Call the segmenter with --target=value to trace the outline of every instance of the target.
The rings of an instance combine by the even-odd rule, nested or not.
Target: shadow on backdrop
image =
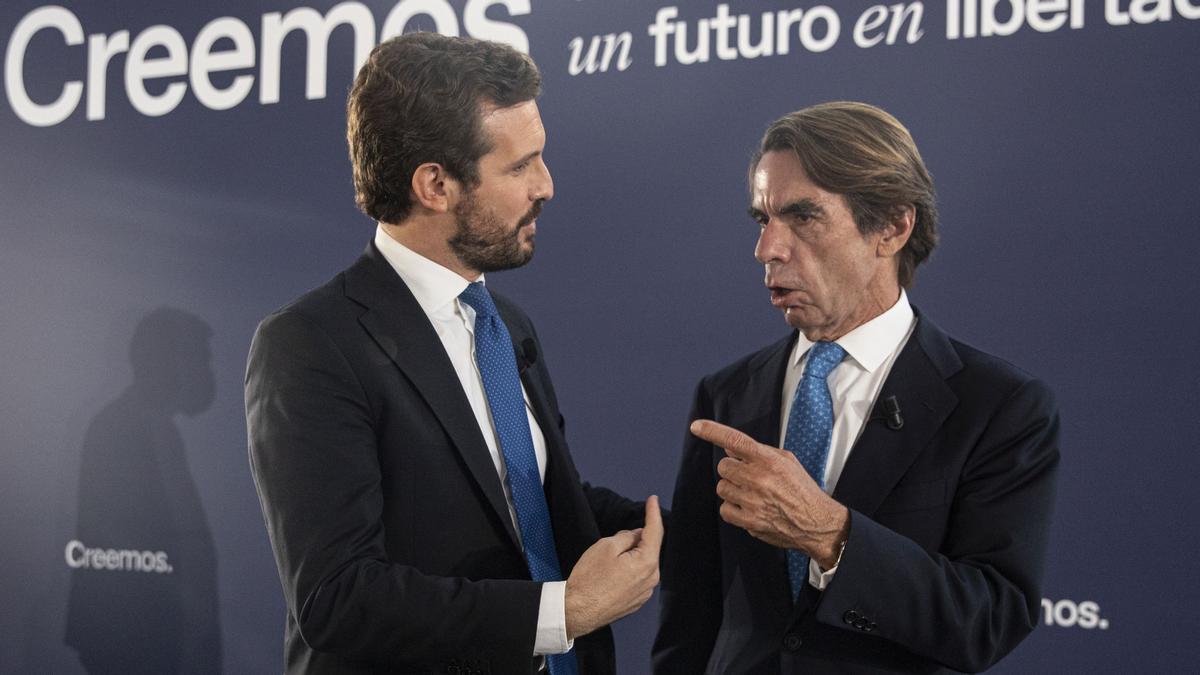
[[[65,639],[90,675],[117,674],[220,673],[222,663],[217,591],[217,564],[213,538],[187,460],[183,439],[174,421],[177,414],[196,416],[211,407],[216,393],[209,341],[213,331],[203,319],[178,309],[158,308],[141,319],[135,328],[129,351],[134,381],[92,419],[84,437],[80,472],[77,531],[64,554],[72,570]]]

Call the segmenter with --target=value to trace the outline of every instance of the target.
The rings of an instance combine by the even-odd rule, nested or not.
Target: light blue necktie
[[[834,342],[819,341],[813,344],[809,351],[805,368],[794,395],[785,434],[784,449],[793,453],[819,486],[824,488],[824,475],[829,452],[833,423],[832,401],[826,378],[845,356],[846,351]],[[786,553],[792,596],[795,601],[808,579],[809,556],[802,551],[789,549]]]
[[[490,295],[482,283],[474,282],[458,297],[476,311],[474,335],[476,359],[507,471],[507,479],[521,534],[525,554],[532,579],[536,581],[562,581],[562,576],[555,545],[551,521],[538,467],[510,334],[499,315]],[[572,651],[546,657],[551,675],[575,675],[577,671],[576,654]]]

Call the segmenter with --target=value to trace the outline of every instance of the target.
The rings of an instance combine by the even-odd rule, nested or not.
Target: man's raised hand
[[[567,580],[565,600],[567,638],[572,639],[589,633],[637,610],[650,598],[659,580],[659,555],[664,532],[664,528],[657,497],[651,496],[647,499],[644,526],[638,530],[624,531],[598,541],[582,554]]]
[[[824,493],[792,453],[760,443],[737,429],[709,420],[696,420],[690,427],[692,434],[725,450],[727,455],[717,463],[720,478],[715,489],[722,501],[719,514],[727,523],[744,529],[753,536],[778,547],[803,550],[825,568],[833,566],[849,529],[849,511]]]

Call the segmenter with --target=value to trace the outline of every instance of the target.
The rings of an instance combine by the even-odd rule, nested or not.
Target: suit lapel
[[[917,323],[910,339],[894,363],[861,434],[851,453],[835,490],[834,497],[847,507],[871,516],[900,479],[917,456],[928,444],[958,402],[945,379],[962,366],[946,335],[917,311]],[[894,395],[901,407],[904,424],[900,430],[891,430],[886,423],[883,401]]]
[[[780,446],[779,432],[782,409],[782,386],[788,363],[797,335],[794,331],[788,337],[765,349],[749,362],[747,370],[749,374],[739,408],[742,419],[729,421],[733,425],[759,442],[776,447]]]
[[[518,355],[518,367],[520,371],[520,378],[535,418],[545,437],[548,455],[557,460],[564,451],[557,417],[550,406],[548,393],[544,389],[539,378],[535,376],[535,363],[522,366],[521,362],[523,358],[525,342],[534,338],[524,330],[524,324],[508,310],[508,302],[501,302],[496,305],[509,332],[513,345],[514,353]]]
[[[365,308],[359,320],[363,327],[418,391],[460,454],[466,466],[513,543],[519,549],[519,541],[512,523],[503,490],[490,453],[480,432],[476,419],[452,365],[436,332],[409,289],[371,243],[365,253],[346,273],[346,295]]]
[[[743,393],[736,400],[727,419],[716,420],[739,429],[759,442],[775,447],[781,445],[779,440],[783,381],[797,333],[793,334],[762,351],[747,364],[748,376]],[[784,550],[754,538],[746,532],[733,528],[742,551],[737,555],[738,565],[737,576],[748,590],[755,592],[752,602],[771,609],[771,615],[782,618],[793,612]],[[714,463],[726,455],[718,448],[714,455]]]
[[[540,375],[544,370],[539,368],[536,359],[522,370],[521,378],[533,415],[543,434],[547,456],[544,489],[552,521],[558,556],[565,575],[595,538],[587,533],[598,534],[585,497],[580,488],[580,481],[561,431],[559,415],[553,403],[548,381]],[[524,355],[524,345],[527,340],[537,340],[526,330],[527,322],[513,314],[506,300],[496,304],[512,338],[515,353]]]

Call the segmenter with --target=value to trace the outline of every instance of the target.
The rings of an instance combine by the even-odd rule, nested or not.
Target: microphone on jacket
[[[884,404],[886,423],[889,429],[894,430],[900,430],[904,425],[904,420],[901,411],[900,405],[896,396],[892,395],[885,398]]]
[[[514,345],[514,354],[519,375],[531,366],[536,364],[538,355],[535,341],[531,338],[527,338],[522,341],[520,346]]]

